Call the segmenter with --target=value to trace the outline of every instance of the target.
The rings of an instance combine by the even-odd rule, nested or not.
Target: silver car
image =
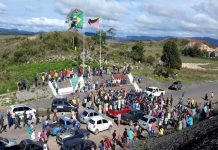
[[[148,128],[148,124],[151,122],[156,122],[157,125],[157,119],[155,117],[148,115],[146,115],[144,116],[138,120],[138,123],[141,128],[145,130],[149,129]]]
[[[88,123],[88,121],[89,121],[91,117],[97,116],[101,116],[94,110],[92,109],[87,109],[85,110],[81,113],[79,115],[79,119],[81,123]]]
[[[17,143],[15,139],[11,138],[6,138],[0,137],[0,145],[1,145],[5,147],[10,147],[16,145],[17,145]]]

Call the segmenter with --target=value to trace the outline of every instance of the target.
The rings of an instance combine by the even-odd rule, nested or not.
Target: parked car
[[[177,81],[173,82],[171,86],[170,85],[168,89],[175,90],[181,90],[182,89],[182,85],[181,81]]]
[[[139,119],[144,116],[143,112],[138,110],[132,110],[127,113],[122,115],[121,116],[121,123],[125,124],[129,124],[130,126],[134,124],[132,123],[136,123],[138,120]]]
[[[16,140],[12,138],[8,138],[0,137],[0,145],[4,147],[10,147],[16,145],[17,145],[17,144]]]
[[[9,112],[15,112],[15,114],[19,115],[22,120],[24,111],[26,111],[27,116],[29,119],[29,115],[33,115],[32,116],[35,120],[35,115],[36,109],[35,109],[23,104],[16,104],[18,105],[13,105],[9,106],[8,111]]]
[[[108,109],[108,115],[115,118],[120,114],[123,115],[121,114],[125,114],[129,112],[132,108],[131,106],[127,106],[127,107],[120,109],[121,110]]]
[[[56,136],[56,140],[58,144],[62,145],[64,141],[73,139],[77,138],[81,138],[88,139],[90,135],[90,132],[85,129],[71,128],[69,129],[65,132],[64,133],[60,133]]]
[[[148,128],[148,124],[155,121],[157,124],[157,119],[155,117],[148,115],[146,115],[144,116],[138,120],[138,123],[141,128],[145,130],[149,129]]]
[[[55,109],[56,111],[67,112],[72,112],[70,111],[74,110],[75,107],[68,102],[66,98],[55,98],[52,102],[51,109],[52,113]]]
[[[61,132],[74,127],[74,125],[73,121],[69,118],[64,116],[60,116],[58,122],[59,123],[55,123],[49,124],[51,128],[51,135],[55,136],[56,135]]]
[[[96,146],[95,142],[91,141],[92,140],[88,140],[77,138],[73,139],[72,139],[64,141],[62,146],[61,146],[60,150],[97,150],[97,146]]]
[[[91,118],[95,116],[99,116],[99,113],[97,112],[93,109],[87,109],[85,110],[81,113],[79,115],[79,119],[81,123],[88,123],[90,119]]]
[[[160,89],[157,87],[148,87],[148,89],[147,87],[145,91],[149,97],[150,95],[154,96],[158,96],[165,95],[165,91],[161,89]]]
[[[20,150],[43,150],[43,144],[40,142],[36,142],[29,139],[25,139],[21,141],[19,145]]]
[[[101,116],[94,116],[96,117],[92,117],[89,121],[87,126],[88,130],[89,130],[94,133],[97,134],[102,131],[110,129],[108,130],[111,130],[113,126],[113,125],[112,121],[106,119]]]

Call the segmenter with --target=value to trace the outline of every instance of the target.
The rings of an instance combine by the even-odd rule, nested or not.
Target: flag
[[[100,23],[99,22],[100,18],[99,17],[95,19],[89,19],[88,21],[89,25],[95,27],[96,28],[100,28]]]
[[[70,24],[70,29],[73,28],[83,28],[84,13],[84,12],[78,9],[74,9],[76,10],[70,11],[70,12],[67,16],[67,20],[66,22]]]

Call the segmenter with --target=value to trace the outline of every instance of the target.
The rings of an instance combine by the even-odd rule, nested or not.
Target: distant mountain
[[[43,33],[41,32],[31,32],[22,30],[14,29],[10,29],[0,28],[0,35],[36,35],[34,34]]]
[[[140,40],[145,41],[158,41],[168,38],[173,38],[171,36],[159,37],[145,36],[125,36],[127,37],[122,37],[117,39],[122,39],[123,38],[130,41]]]
[[[209,37],[194,37],[191,39],[201,40],[206,41],[210,44],[214,45],[214,46],[218,47],[218,39],[214,39]]]

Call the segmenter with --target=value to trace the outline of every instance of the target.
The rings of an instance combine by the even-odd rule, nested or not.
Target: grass
[[[6,74],[10,75],[9,76],[8,80],[1,80],[0,83],[0,93],[4,93],[8,91],[13,91],[17,89],[17,87],[16,83],[21,80],[29,80],[32,85],[34,82],[34,75],[38,73],[41,73],[47,70],[48,71],[54,70],[59,71],[69,68],[71,69],[72,67],[74,68],[76,67],[74,62],[67,60],[65,61],[59,61],[44,63],[36,63],[21,65],[11,65],[6,68]]]

